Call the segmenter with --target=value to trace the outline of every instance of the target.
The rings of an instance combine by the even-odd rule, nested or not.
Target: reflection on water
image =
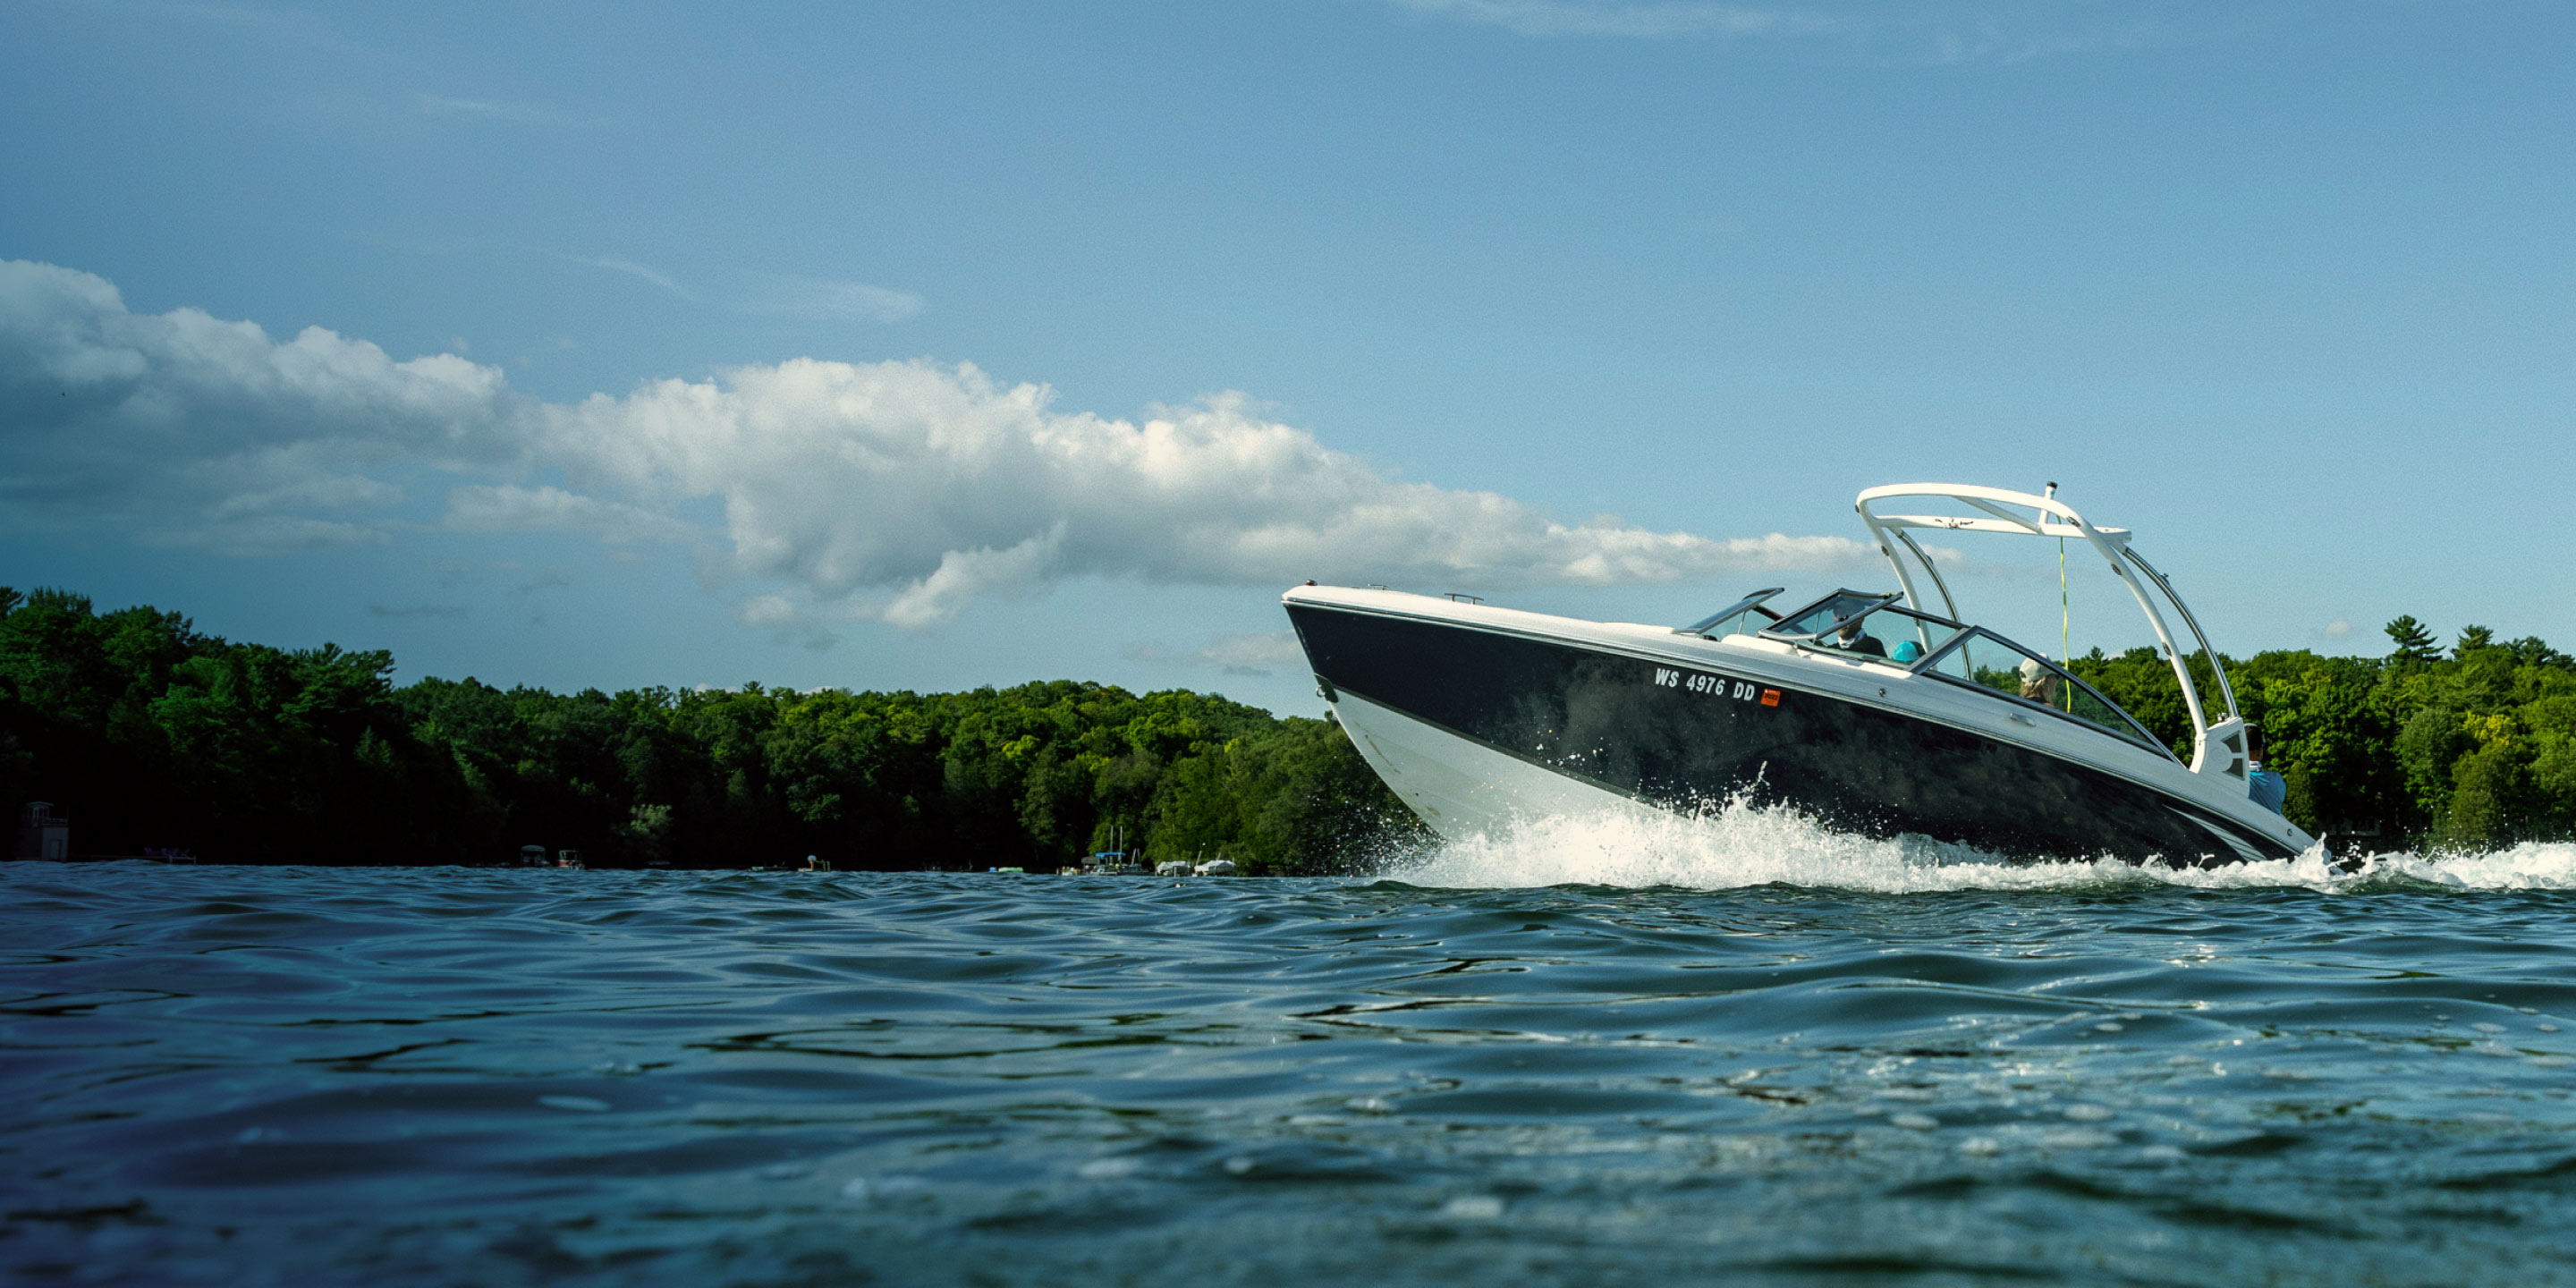
[[[176,868],[10,864],[0,870],[0,946],[5,952],[0,1267],[24,1282],[781,1284],[1547,1280],[1551,1281],[2349,1283],[2576,1282],[2576,968],[2576,848],[2385,864],[2356,879],[2291,866],[2176,882],[2080,864],[2021,874],[1746,816],[1696,840],[1566,824],[1502,844],[1450,846],[1375,882],[951,876]]]

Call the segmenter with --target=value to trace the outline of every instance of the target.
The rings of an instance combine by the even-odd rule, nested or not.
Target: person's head
[[[1858,639],[1862,633],[1862,620],[1856,618],[1843,623],[1835,634],[1840,643],[1848,644]]]
[[[2055,701],[2060,691],[2060,678],[2054,670],[2045,666],[2037,660],[2026,658],[2019,668],[2021,697],[2045,703]]]

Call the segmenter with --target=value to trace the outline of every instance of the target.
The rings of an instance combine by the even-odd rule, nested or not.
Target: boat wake
[[[2217,889],[2303,888],[2324,892],[2366,893],[2401,889],[2520,890],[2576,889],[2576,843],[2527,843],[2489,852],[2427,856],[2410,852],[2372,854],[2355,864],[2331,858],[2320,845],[2293,859],[2235,864],[2205,869],[2143,867],[2115,859],[2072,856],[2034,863],[2012,862],[1966,847],[1919,837],[1875,839],[1833,830],[1789,809],[1736,802],[1694,817],[1643,811],[1535,818],[1502,833],[1449,840],[1386,863],[1379,876],[1417,886],[1449,888],[1517,888],[1571,885],[1728,889],[1771,884],[1878,893],[2138,889],[2162,887]]]

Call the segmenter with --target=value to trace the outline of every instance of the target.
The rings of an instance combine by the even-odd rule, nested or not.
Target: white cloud
[[[623,259],[566,257],[575,263],[629,275],[649,283],[681,298],[694,301],[699,298],[683,287],[674,279],[651,266]]]
[[[564,531],[589,533],[614,544],[644,541],[689,541],[704,534],[701,529],[678,519],[634,506],[569,492],[551,485],[529,488],[513,484],[468,485],[452,488],[441,526],[460,531]]]
[[[920,295],[857,282],[812,278],[775,276],[764,279],[749,308],[823,320],[847,320],[892,323],[917,314],[924,304]]]
[[[527,104],[423,94],[414,95],[414,102],[422,111],[431,115],[461,120],[493,122],[516,122],[556,126],[581,124],[554,111]]]
[[[420,468],[503,471],[520,459],[533,427],[529,403],[509,391],[500,372],[445,353],[397,363],[376,346],[314,327],[281,342],[250,322],[227,322],[185,307],[159,316],[129,313],[113,285],[93,275],[26,261],[0,261],[0,422],[8,450],[0,456],[0,509],[38,523],[120,522],[144,542],[258,551],[383,541],[385,525],[368,515],[401,499],[399,484],[383,476]]]
[[[890,585],[899,591],[882,615],[914,627],[943,618],[976,592],[1063,575],[1104,574],[1206,584],[1283,584],[1307,578],[1487,592],[1542,586],[1671,582],[1756,569],[1826,570],[1854,563],[1867,549],[1848,538],[1771,536],[1722,540],[1596,520],[1565,525],[1507,496],[1392,480],[1361,459],[1326,448],[1306,431],[1251,415],[1241,395],[1225,394],[1137,422],[1055,411],[1044,387],[997,384],[974,367],[917,361],[855,364],[803,360],[735,369],[710,382],[659,381],[621,400],[597,395],[573,408],[548,408],[548,453],[582,486],[662,503],[697,497],[722,498],[737,574],[788,581],[827,601]]]
[[[105,280],[50,265],[0,263],[0,415],[11,449],[0,460],[0,515],[33,524],[114,520],[146,540],[255,551],[386,540],[406,526],[387,513],[413,488],[447,486],[444,527],[466,531],[583,531],[607,540],[702,543],[711,576],[758,585],[744,619],[781,628],[868,616],[916,629],[947,619],[973,598],[1090,574],[1193,584],[1279,586],[1305,579],[1491,593],[1534,587],[1675,582],[1756,571],[1824,571],[1861,563],[1868,548],[1844,537],[1717,538],[1639,528],[1606,517],[1567,524],[1508,496],[1398,480],[1227,393],[1135,421],[1057,410],[1043,386],[999,384],[971,365],[908,361],[855,364],[801,359],[553,405],[513,393],[499,370],[442,354],[396,363],[374,345],[313,328],[280,343],[249,322],[222,322],[195,310],[133,315]],[[722,508],[720,533],[680,517],[711,502]],[[524,481],[539,470],[560,472],[563,486]]]
[[[979,593],[1030,586],[1044,580],[1059,564],[1066,528],[1061,521],[1046,532],[1031,536],[1005,549],[982,548],[942,552],[937,569],[906,589],[882,610],[885,619],[899,626],[918,629],[947,619]]]
[[[770,594],[753,597],[740,606],[740,615],[747,624],[765,627],[780,627],[794,625],[806,620],[806,616],[794,601],[783,595]]]
[[[1230,633],[1216,637],[1209,646],[1199,651],[1198,657],[1203,663],[1231,669],[1295,663],[1303,660],[1303,651],[1293,632]]]
[[[2347,618],[2339,616],[2321,627],[2323,635],[2331,639],[2340,640],[2350,637],[2353,629]]]
[[[1805,13],[1759,10],[1696,0],[1652,0],[1640,3],[1581,0],[1393,0],[1399,7],[1458,20],[1493,25],[1529,36],[1582,35],[1653,37],[1698,34],[1745,35],[1826,30],[1838,25],[1831,20]]]
[[[2031,0],[1926,0],[1900,7],[1854,5],[1850,0],[1816,0],[1796,9],[1753,8],[1707,0],[1388,0],[1398,8],[1454,21],[1497,27],[1528,37],[1582,36],[1651,39],[1698,37],[1821,41],[1841,56],[1865,62],[1909,64],[2010,63],[2055,56],[2124,51],[2208,38],[2221,30],[2264,21],[2257,13],[2229,11],[2195,15],[2200,30],[2188,30],[2158,14]]]
[[[777,594],[752,596],[737,606],[738,615],[746,625],[770,631],[783,641],[795,641],[817,651],[830,648],[841,637],[829,629],[823,616],[789,596]],[[865,615],[845,610],[837,615],[845,618]]]
[[[919,312],[925,301],[917,294],[854,281],[773,274],[737,274],[732,288],[709,294],[694,290],[653,266],[625,259],[565,256],[572,262],[634,277],[690,302],[711,304],[738,312],[776,314],[828,321],[898,322]]]
[[[1227,674],[1260,677],[1270,675],[1273,667],[1296,666],[1303,661],[1303,652],[1293,632],[1234,633],[1215,636],[1207,646],[1194,650],[1180,651],[1149,644],[1132,645],[1124,652],[1132,661],[1165,662],[1219,670]]]

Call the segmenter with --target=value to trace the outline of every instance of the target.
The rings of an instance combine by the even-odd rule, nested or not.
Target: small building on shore
[[[54,814],[50,802],[30,801],[22,808],[19,832],[14,858],[61,861],[70,859],[68,819]]]

